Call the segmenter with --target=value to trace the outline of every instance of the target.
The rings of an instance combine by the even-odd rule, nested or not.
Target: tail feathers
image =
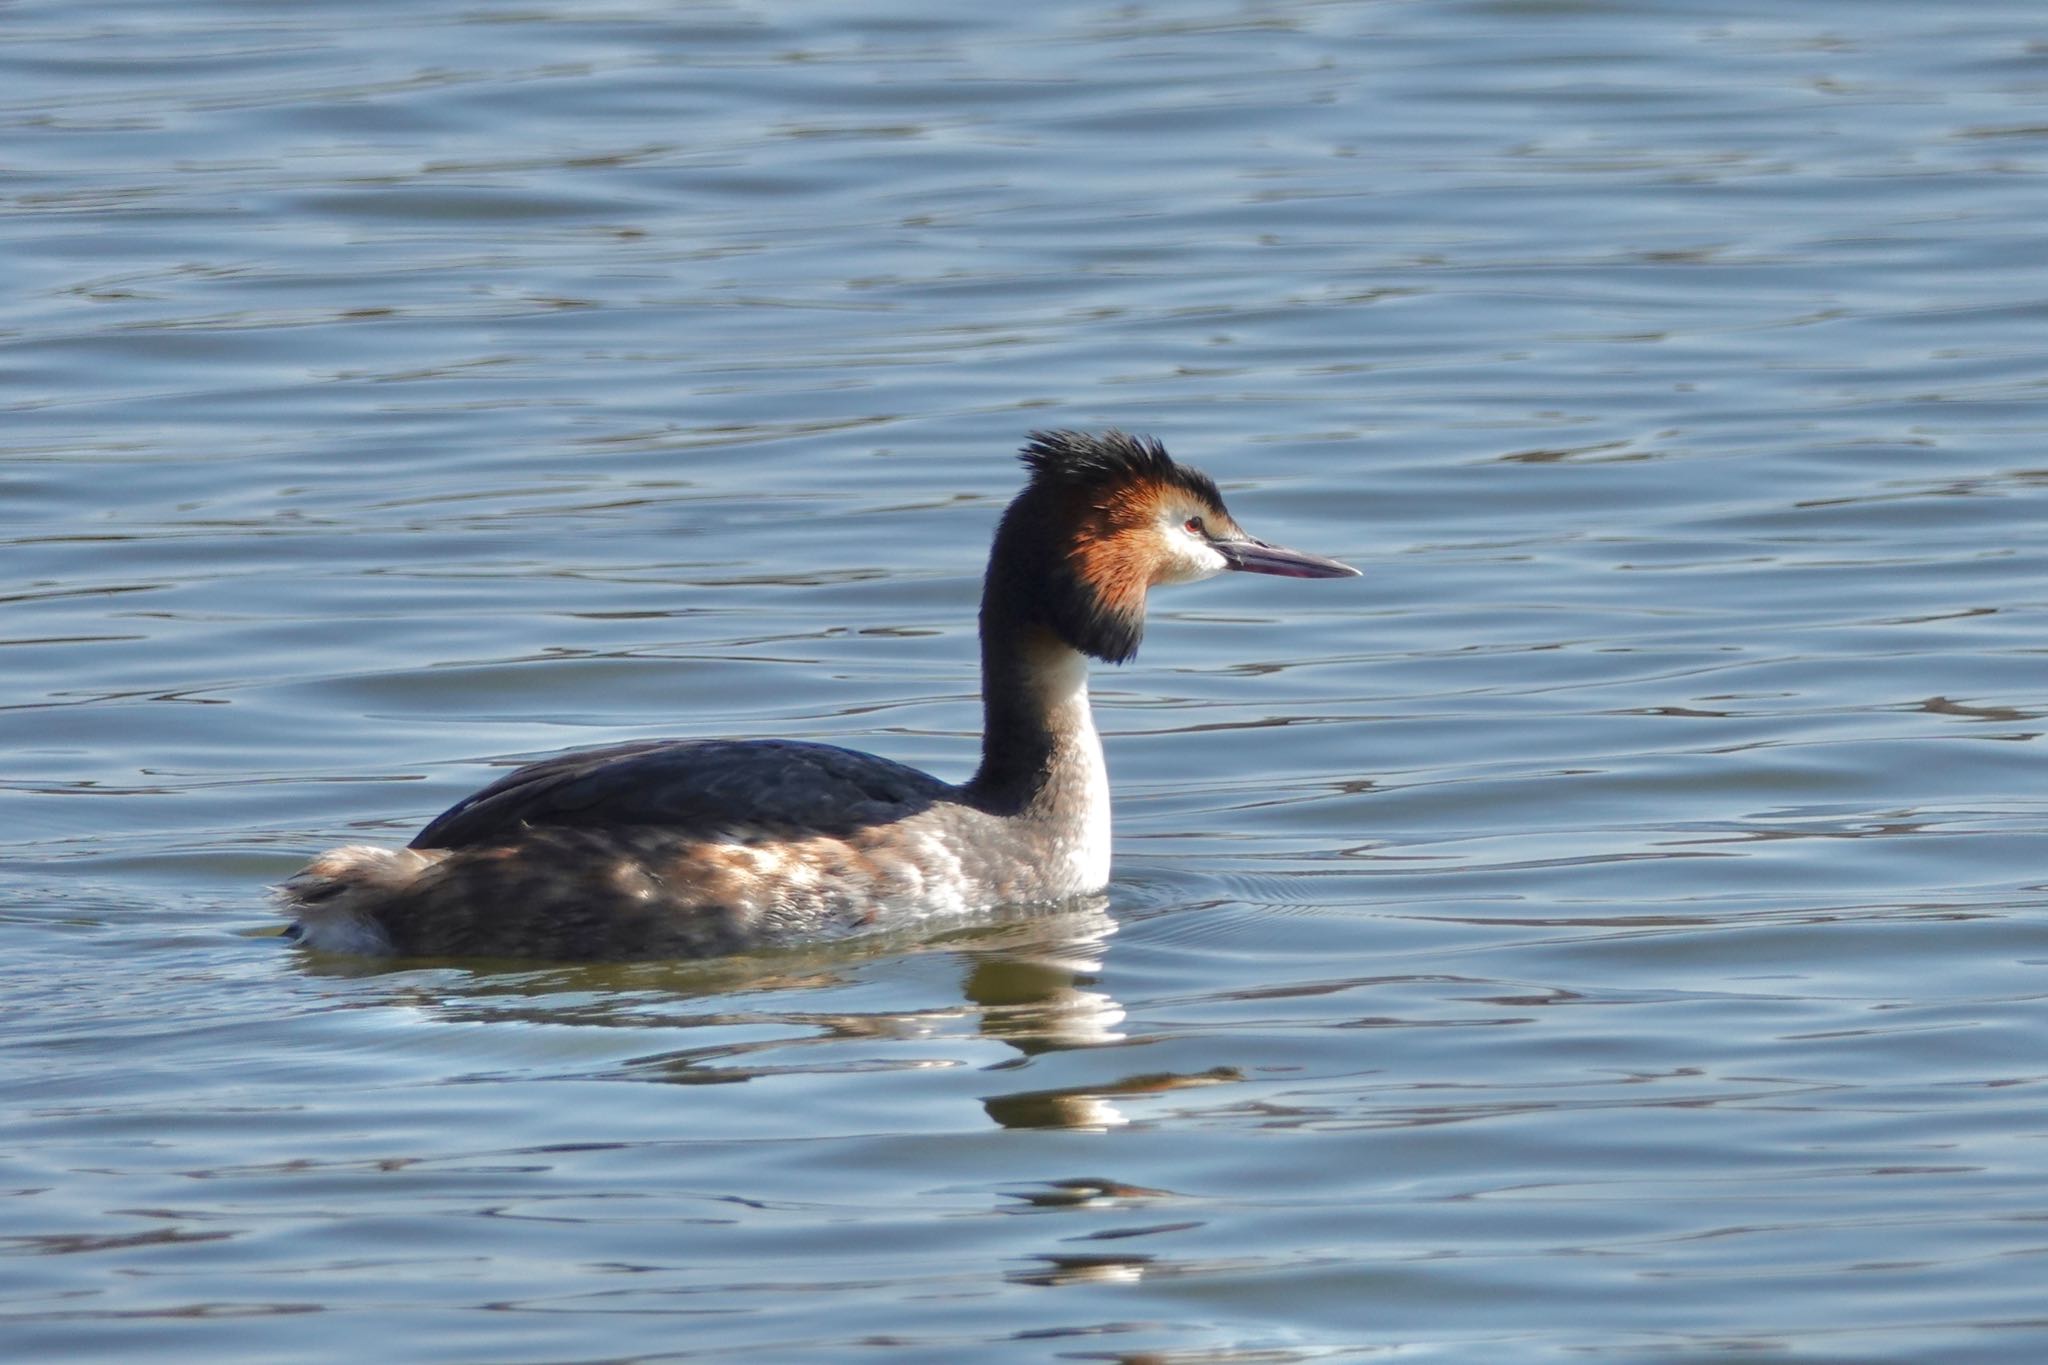
[[[298,916],[290,934],[306,947],[347,953],[389,955],[394,948],[375,911],[407,890],[421,873],[447,855],[444,850],[390,849],[365,845],[349,845],[326,851],[275,889],[280,905]]]

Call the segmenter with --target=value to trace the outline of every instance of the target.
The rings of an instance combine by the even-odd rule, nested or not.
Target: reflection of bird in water
[[[1200,1073],[1144,1073],[1122,1077],[1109,1083],[1034,1091],[1023,1091],[984,1098],[983,1107],[998,1125],[1008,1128],[1053,1128],[1108,1129],[1131,1122],[1116,1102],[1119,1098],[1155,1095],[1186,1089],[1241,1082],[1244,1073],[1230,1066],[1219,1066]]]
[[[967,998],[981,1008],[981,1034],[1007,1043],[1025,1056],[1116,1041],[1123,1036],[1115,1030],[1125,1017],[1125,1010],[1112,996],[1080,985],[1102,969],[1099,955],[1101,945],[1100,939],[1072,945],[1062,951],[975,953],[962,988]],[[1104,916],[1104,933],[1113,932],[1115,924]]]
[[[644,742],[556,756],[519,769],[437,817],[402,851],[351,845],[326,852],[280,888],[299,940],[312,947],[367,954],[505,956],[569,960],[698,957],[943,920],[1002,905],[1061,900],[1103,889],[1110,870],[1109,790],[1087,694],[1087,658],[1124,662],[1139,647],[1148,590],[1235,570],[1300,578],[1348,577],[1357,571],[1333,560],[1267,545],[1240,530],[1209,477],[1174,462],[1155,441],[1110,433],[1039,432],[1022,453],[1031,478],[1000,520],[989,561],[980,618],[985,726],[981,768],[961,786],[884,759],[825,744],[785,741],[683,740]]]

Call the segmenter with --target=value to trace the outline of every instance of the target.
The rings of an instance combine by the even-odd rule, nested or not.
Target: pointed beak
[[[1360,571],[1340,561],[1247,538],[1211,541],[1213,548],[1223,555],[1232,570],[1299,578],[1334,578],[1360,575]]]

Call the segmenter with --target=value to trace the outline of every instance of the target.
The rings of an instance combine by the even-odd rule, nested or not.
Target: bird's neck
[[[1075,893],[1101,890],[1108,882],[1111,839],[1110,794],[1102,749],[1090,709],[1087,657],[1127,658],[1142,630],[1142,601],[1125,613],[1108,613],[1075,575],[1075,567],[1060,538],[1045,534],[1049,511],[1034,484],[1005,511],[992,546],[980,613],[984,730],[982,764],[962,795],[981,811],[1028,824],[1042,848],[1044,885]]]
[[[1109,798],[1105,762],[1090,708],[1086,658],[1041,624],[1020,622],[998,602],[984,602],[981,626],[982,679],[985,721],[982,766],[967,787],[977,804],[999,814],[1030,816],[1082,830],[1103,831],[1101,854],[1105,863]]]

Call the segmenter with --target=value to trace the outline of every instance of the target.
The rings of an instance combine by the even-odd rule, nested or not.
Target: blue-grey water
[[[351,5],[29,1],[0,16],[0,1354],[12,1359],[555,1361],[2042,1360],[2048,1340],[2048,28],[2030,3],[1213,0],[1028,4],[361,0]],[[975,760],[974,606],[986,540],[1031,427],[1112,425],[1153,433],[1218,476],[1252,532],[1357,562],[1362,581],[1218,580],[1158,597],[1141,658],[1096,678],[1118,804],[1116,881],[1103,908],[940,936],[729,961],[586,969],[320,960],[282,944],[262,889],[334,842],[396,841],[514,757],[650,734],[792,735],[848,743],[960,777]]]

